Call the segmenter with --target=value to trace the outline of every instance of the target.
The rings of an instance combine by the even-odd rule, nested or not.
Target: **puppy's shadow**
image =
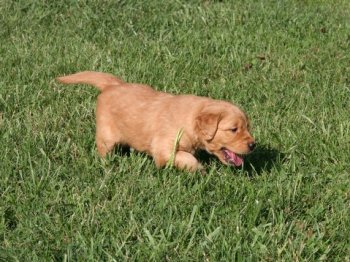
[[[113,155],[128,156],[130,156],[131,152],[131,148],[129,146],[123,145],[118,145],[114,147],[113,151]]]
[[[260,143],[252,153],[244,157],[244,165],[242,169],[243,172],[247,172],[248,176],[253,176],[260,175],[264,172],[270,172],[273,167],[278,167],[282,162],[285,156],[285,155],[278,150],[267,145],[261,145]],[[218,161],[216,157],[207,153],[206,151],[199,151],[196,155],[199,160],[203,163],[209,165],[214,162]]]
[[[285,154],[276,149],[271,147],[267,145],[259,145],[253,152],[245,157],[245,162],[243,170],[247,172],[249,176],[261,175],[264,172],[270,172],[273,167],[279,167],[282,163],[285,157]]]
[[[281,165],[285,157],[285,155],[278,150],[267,145],[259,144],[255,150],[250,154],[246,155],[244,158],[244,166],[240,169],[250,177],[258,176],[265,172],[269,173],[273,167],[277,167]],[[214,156],[203,150],[195,153],[196,158],[202,163],[206,165],[210,165],[214,163],[219,163],[217,164],[222,165],[220,161]],[[130,156],[132,150],[127,146],[116,146],[114,150],[114,154],[121,156]],[[148,157],[151,159],[151,157],[146,155]]]

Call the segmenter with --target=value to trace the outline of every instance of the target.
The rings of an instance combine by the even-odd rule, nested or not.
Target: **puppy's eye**
[[[235,133],[237,132],[238,128],[235,128],[231,129],[232,132]]]

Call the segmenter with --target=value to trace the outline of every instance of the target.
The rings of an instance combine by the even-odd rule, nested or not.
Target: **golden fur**
[[[96,118],[96,143],[99,154],[103,157],[112,150],[116,144],[127,145],[139,151],[145,152],[153,157],[157,167],[165,166],[170,159],[178,132],[182,129],[183,133],[177,148],[174,162],[176,167],[193,171],[202,167],[193,154],[198,149],[203,149],[217,156],[223,163],[240,165],[241,158],[235,154],[246,154],[253,150],[255,143],[249,131],[249,124],[246,115],[236,106],[224,101],[190,95],[174,95],[156,91],[149,86],[140,84],[127,83],[110,74],[86,71],[67,76],[59,77],[58,81],[67,84],[85,83],[96,86],[101,92],[97,99]]]

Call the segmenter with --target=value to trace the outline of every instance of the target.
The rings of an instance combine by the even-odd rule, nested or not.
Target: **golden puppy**
[[[238,107],[227,102],[215,100],[209,98],[190,95],[174,95],[156,91],[149,86],[140,84],[127,83],[110,74],[86,71],[67,76],[59,77],[57,81],[67,84],[85,83],[95,86],[102,92],[97,98],[96,121],[96,140],[98,153],[103,157],[112,150],[116,144],[127,145],[139,151],[145,152],[153,157],[157,167],[165,166],[173,155],[175,167],[194,171],[202,167],[194,156],[196,149],[204,149],[208,152],[217,156],[222,163],[238,166],[242,165],[243,161],[241,155],[251,152],[255,146],[255,142],[249,131],[249,124],[246,116]],[[176,137],[181,129],[183,132],[177,145],[175,155],[173,154]]]

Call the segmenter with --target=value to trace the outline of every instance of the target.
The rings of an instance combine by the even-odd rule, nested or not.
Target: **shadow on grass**
[[[258,145],[256,149],[250,154],[249,154],[244,157],[244,165],[242,171],[247,173],[249,176],[253,176],[260,175],[264,172],[270,172],[273,167],[277,165],[278,166],[284,158],[284,154],[277,150],[267,145]],[[196,153],[196,158],[202,163],[206,165],[210,165],[215,162],[221,164],[222,164],[216,157],[203,150]],[[130,156],[131,150],[128,146],[117,146],[114,150],[114,154],[127,157]],[[145,155],[151,159],[151,157],[145,154]]]
[[[259,145],[254,152],[253,152],[245,157],[245,165],[243,169],[247,172],[249,176],[260,175],[263,171],[268,172],[270,172],[272,168],[280,165],[283,160],[285,156],[285,155],[276,149],[266,145]]]
[[[128,156],[130,156],[131,150],[129,146],[123,145],[118,145],[114,147],[113,151],[113,155]]]
[[[247,172],[249,176],[261,175],[263,171],[270,172],[273,167],[280,164],[284,157],[284,154],[277,150],[266,145],[259,145],[251,154],[244,156],[244,166],[242,170],[243,172]],[[209,154],[205,151],[199,151],[196,155],[199,160],[203,163],[209,165],[213,162],[219,162],[215,156]],[[231,167],[234,168],[236,167]]]

